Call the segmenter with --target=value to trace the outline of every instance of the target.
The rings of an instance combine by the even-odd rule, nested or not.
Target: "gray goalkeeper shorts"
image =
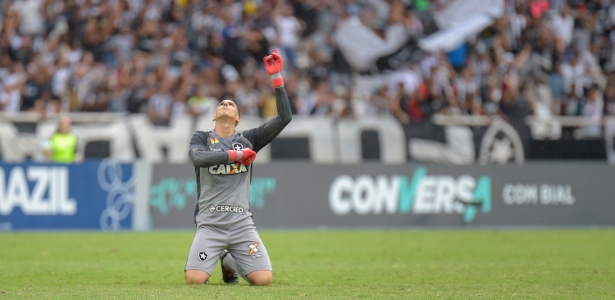
[[[238,271],[245,275],[258,270],[272,270],[270,259],[266,249],[256,230],[256,227],[250,222],[242,222],[236,226],[228,229],[211,226],[204,226],[197,229],[188,255],[185,270],[199,270],[204,271],[211,275],[224,249],[228,250],[236,261],[240,268]]]

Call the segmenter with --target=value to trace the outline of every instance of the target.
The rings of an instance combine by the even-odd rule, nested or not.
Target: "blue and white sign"
[[[73,164],[29,163],[0,163],[0,230],[20,230],[72,229],[76,230],[95,229],[112,231],[131,228],[134,193],[133,165],[107,160],[89,161]]]

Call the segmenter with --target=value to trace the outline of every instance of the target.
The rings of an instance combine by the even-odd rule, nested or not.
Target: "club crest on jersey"
[[[202,262],[206,260],[208,256],[209,255],[205,252],[199,252],[198,255],[198,259]]]
[[[236,162],[237,163],[226,164],[222,164],[211,166],[208,168],[208,172],[212,175],[234,175],[244,173],[248,171],[248,168],[244,165],[240,163]]]
[[[232,146],[233,150],[238,151],[242,150],[244,148],[243,145],[237,142],[233,143]]]

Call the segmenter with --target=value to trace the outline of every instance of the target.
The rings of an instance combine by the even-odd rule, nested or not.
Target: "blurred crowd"
[[[165,125],[174,115],[187,114],[196,116],[213,112],[219,100],[234,99],[241,108],[242,115],[269,117],[275,114],[275,100],[269,78],[262,66],[262,58],[276,48],[284,57],[284,77],[294,115],[328,115],[345,118],[390,114],[403,123],[422,122],[437,114],[498,115],[504,117],[571,115],[599,116],[615,114],[615,0],[505,0],[504,16],[454,51],[425,53],[404,64],[416,73],[417,83],[411,87],[381,84],[363,98],[353,93],[353,78],[364,75],[354,71],[336,44],[334,32],[341,22],[356,17],[380,36],[391,22],[402,23],[411,41],[419,40],[439,30],[432,13],[446,6],[450,0],[342,0],[209,0],[5,0],[0,2],[1,21],[0,48],[0,109],[6,112],[33,111],[44,117],[65,111],[147,113],[154,124]]]

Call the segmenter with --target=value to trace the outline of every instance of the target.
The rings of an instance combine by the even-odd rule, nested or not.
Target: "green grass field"
[[[270,287],[252,287],[241,281],[240,285],[223,285],[218,267],[207,285],[186,287],[183,280],[183,267],[193,234],[189,231],[133,233],[64,232],[0,233],[0,299],[336,299],[615,299],[615,229],[588,229],[584,230],[431,230],[337,231],[261,231],[274,265],[274,285]]]

